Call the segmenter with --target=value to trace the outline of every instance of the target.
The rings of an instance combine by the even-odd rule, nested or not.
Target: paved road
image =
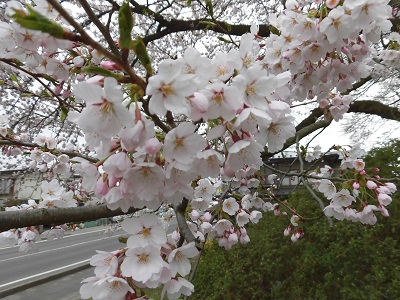
[[[24,300],[28,299],[37,300],[79,300],[83,299],[80,297],[79,290],[82,280],[89,277],[94,276],[94,269],[95,268],[92,267],[67,275],[36,286],[26,289],[25,289],[20,292],[1,298],[3,300]]]
[[[95,250],[114,251],[122,246],[117,240],[117,236],[125,235],[123,231],[119,231],[112,237],[103,237],[104,227],[99,228],[93,228],[79,231],[62,239],[50,241],[45,241],[38,243],[39,251],[32,253],[18,253],[18,247],[0,249],[0,293],[16,285],[46,277],[56,272],[60,272],[67,269],[71,269],[77,266],[82,266],[87,264],[92,255],[96,253]],[[75,285],[75,291],[80,287]],[[61,297],[52,299],[63,299]],[[89,276],[94,273],[89,272]],[[79,278],[79,282],[84,278]],[[39,299],[47,299],[43,297]]]

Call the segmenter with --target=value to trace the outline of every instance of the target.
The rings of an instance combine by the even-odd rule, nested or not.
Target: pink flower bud
[[[78,56],[73,59],[73,63],[77,68],[81,68],[85,63],[85,59],[83,58],[84,57]]]
[[[103,180],[103,178],[101,177],[97,180],[96,189],[96,193],[100,195],[106,195],[108,193],[109,189],[107,182],[107,180]]]
[[[100,66],[109,70],[122,70],[122,69],[119,65],[114,62],[110,61],[102,61],[100,64]]]
[[[354,182],[353,184],[353,188],[356,190],[357,190],[361,187],[360,186],[359,182]]]
[[[284,236],[289,236],[289,235],[291,231],[291,226],[290,226],[284,230]]]
[[[319,102],[319,106],[322,110],[323,109],[329,105],[329,101],[326,99],[324,99]]]
[[[360,171],[360,175],[364,175],[362,176],[366,175],[366,171],[365,170],[361,170],[363,171]]]
[[[368,189],[372,190],[377,188],[377,184],[370,180],[368,180],[366,184]]]
[[[231,233],[228,238],[229,243],[234,244],[238,243],[238,237],[236,233]]]
[[[58,85],[54,90],[54,92],[57,96],[58,95],[61,93],[62,89],[62,85]]]
[[[84,81],[85,79],[85,75],[83,74],[79,74],[76,76],[76,80],[79,81]]]
[[[70,88],[65,89],[62,93],[62,97],[65,98],[69,97],[71,93],[71,92]]]
[[[247,230],[243,227],[241,227],[240,230],[241,235],[247,235]]]
[[[199,212],[196,210],[192,210],[189,215],[190,215],[190,217],[192,221],[196,221],[200,216]]]
[[[206,222],[210,222],[212,218],[212,216],[210,212],[205,212],[207,213],[204,213],[203,217],[203,221]]]
[[[389,213],[388,211],[385,207],[381,206],[380,208],[379,206],[379,209],[381,213],[384,217],[389,217]]]
[[[153,137],[154,138],[151,138],[145,142],[145,148],[146,152],[150,155],[154,155],[158,153],[161,150],[162,146],[161,142],[159,142],[157,138]]]

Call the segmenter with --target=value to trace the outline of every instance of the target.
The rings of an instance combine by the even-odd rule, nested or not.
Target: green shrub
[[[289,223],[288,217],[276,217],[272,214],[265,214],[260,223],[249,227],[248,232],[252,242],[246,245],[236,245],[229,252],[219,247],[215,241],[205,250],[193,282],[196,288],[195,292],[191,299],[320,299],[400,299],[400,273],[399,216],[399,202],[394,200],[389,209],[392,217],[388,218],[379,217],[379,222],[374,227],[346,221],[335,222],[333,228],[329,228],[325,218],[304,224],[305,236],[294,245],[288,237],[283,237],[283,231]],[[298,208],[299,213],[303,211],[311,215],[313,210],[318,215],[318,206],[306,192],[294,194],[288,201]]]

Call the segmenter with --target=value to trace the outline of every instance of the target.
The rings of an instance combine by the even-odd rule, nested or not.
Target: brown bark
[[[68,223],[76,223],[95,220],[102,218],[106,218],[125,214],[134,213],[140,209],[130,208],[127,213],[119,209],[113,211],[108,209],[105,204],[96,206],[89,206],[64,208],[35,209],[12,211],[4,211],[0,212],[0,232],[15,228],[18,228],[37,225],[58,225]]]

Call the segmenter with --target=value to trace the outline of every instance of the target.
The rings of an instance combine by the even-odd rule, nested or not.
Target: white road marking
[[[2,260],[0,260],[0,262],[2,262],[17,259],[21,258],[35,255],[48,252],[54,251],[67,248],[73,247],[79,245],[85,244],[105,239],[105,238],[101,238],[101,239],[92,240],[70,245],[52,249],[48,250],[41,251],[25,255],[21,256],[14,257]],[[114,235],[106,238],[114,237],[117,237],[126,234],[121,234],[117,235]]]
[[[27,280],[43,275],[53,272],[61,270],[67,268],[84,263],[90,261],[90,259],[88,259],[78,262],[65,266],[47,271],[30,276],[23,278],[10,282],[0,285],[0,288],[3,288],[8,286],[22,281]]]

